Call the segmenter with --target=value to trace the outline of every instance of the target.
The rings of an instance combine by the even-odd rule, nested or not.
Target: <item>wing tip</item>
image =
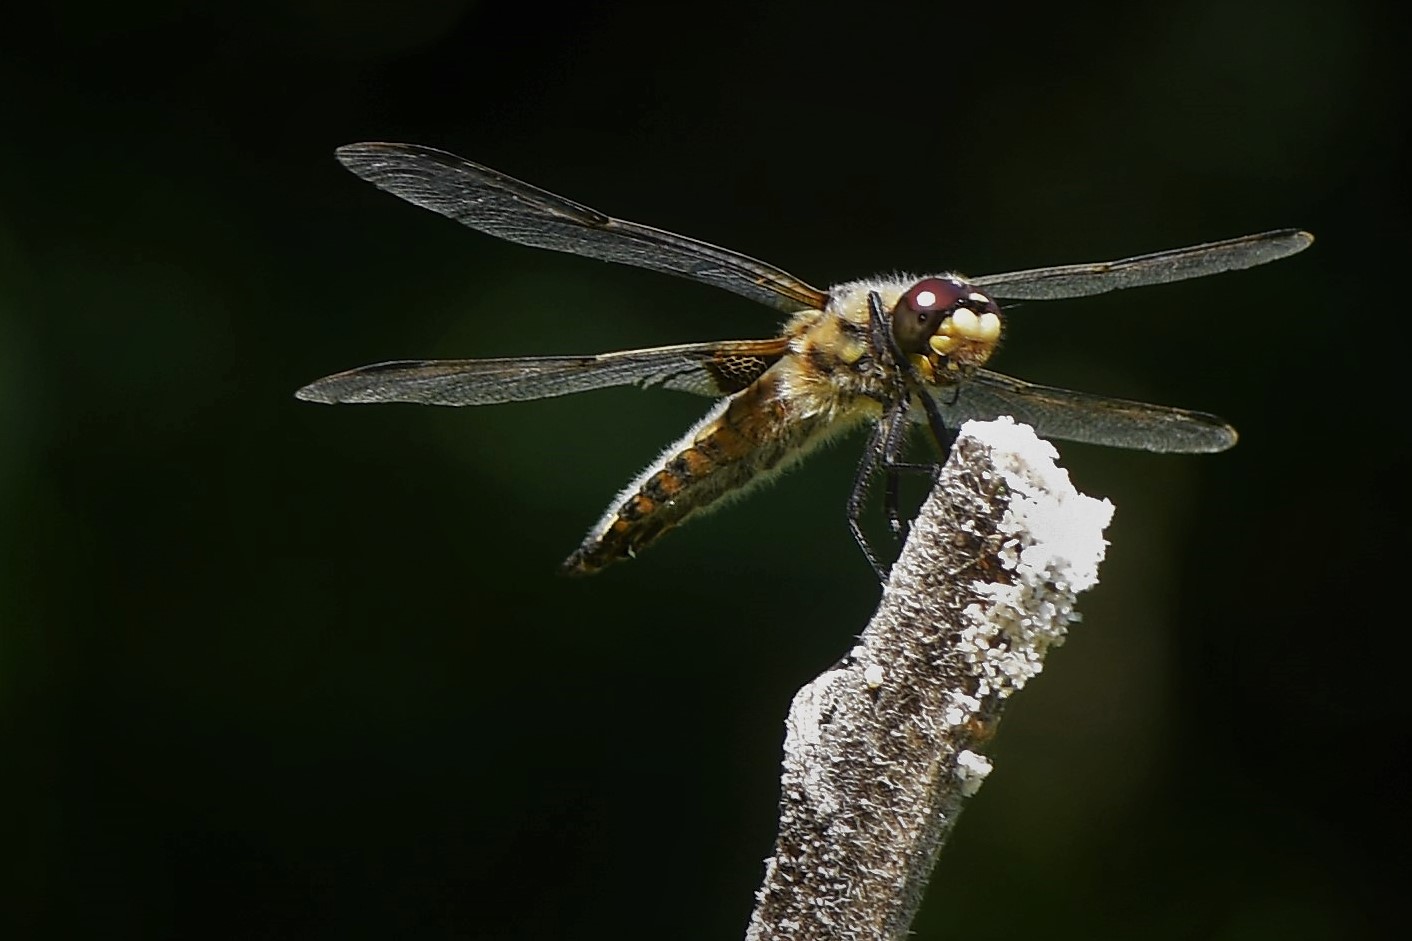
[[[1233,448],[1239,442],[1239,435],[1235,428],[1229,425],[1224,425],[1220,430],[1221,433],[1218,439],[1212,442],[1212,446],[1207,453],[1219,453]]]
[[[405,171],[425,161],[453,164],[459,159],[447,152],[421,145],[392,142],[366,141],[342,145],[334,149],[335,159],[354,174],[377,184],[377,180],[372,177],[398,170]]]
[[[1295,254],[1308,248],[1315,242],[1315,236],[1307,230],[1295,227],[1286,229],[1276,230],[1266,235],[1284,243],[1285,251],[1282,257]]]
[[[1216,416],[1197,412],[1190,412],[1185,414],[1190,433],[1184,441],[1178,442],[1174,440],[1165,447],[1154,449],[1171,453],[1208,454],[1220,453],[1231,449],[1238,443],[1239,435],[1235,428]]]
[[[369,158],[408,157],[450,158],[454,160],[462,159],[447,151],[425,145],[401,142],[379,141],[362,141],[340,145],[334,149],[335,158],[345,165],[361,162]]]
[[[337,404],[339,400],[323,385],[324,381],[320,380],[302,387],[295,392],[294,396],[297,400],[330,405]]]
[[[1309,248],[1315,241],[1314,235],[1309,231],[1298,228],[1289,228],[1270,231],[1247,238],[1256,242],[1265,250],[1254,255],[1246,267],[1253,267],[1293,256]]]
[[[384,153],[386,148],[396,146],[385,142],[367,142],[356,142],[338,146],[334,151],[335,158],[345,166],[351,166],[368,157]]]

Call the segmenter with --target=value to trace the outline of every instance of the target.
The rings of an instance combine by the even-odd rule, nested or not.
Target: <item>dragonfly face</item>
[[[994,301],[957,276],[923,278],[904,293],[890,313],[891,331],[898,350],[911,358],[925,380],[933,381],[948,374],[969,375],[989,358],[999,340],[1001,332],[1000,309]]]
[[[591,355],[378,363],[326,377],[297,391],[300,399],[331,404],[398,402],[459,406],[529,400],[618,385],[656,386],[718,398],[710,412],[624,490],[562,568],[570,574],[588,574],[642,549],[670,528],[773,475],[841,432],[869,422],[874,427],[849,502],[849,524],[875,570],[885,572],[862,536],[857,520],[869,480],[879,467],[893,473],[909,426],[923,422],[944,449],[961,421],[1010,415],[1045,436],[1157,452],[1213,452],[1235,444],[1235,430],[1213,415],[1030,384],[984,368],[1002,336],[1001,299],[1060,299],[1186,279],[1267,263],[1305,249],[1313,240],[1305,231],[1282,230],[1115,261],[1029,270],[967,280],[953,273],[860,280],[819,290],[768,264],[707,243],[611,217],[444,152],[414,145],[364,142],[340,148],[337,156],[351,171],[393,194],[481,231],[518,243],[648,268],[720,287],[790,314],[779,336],[761,340],[707,342]]]

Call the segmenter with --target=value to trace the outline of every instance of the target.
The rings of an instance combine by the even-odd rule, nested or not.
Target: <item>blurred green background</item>
[[[1107,9],[915,2],[841,13],[799,4],[300,3],[53,3],[7,24],[0,74],[0,725],[3,740],[5,938],[740,938],[772,839],[782,721],[793,691],[844,653],[874,607],[878,588],[844,527],[843,504],[861,441],[850,439],[751,499],[684,527],[639,559],[577,582],[553,574],[614,493],[708,406],[692,396],[623,390],[481,410],[322,407],[294,401],[295,388],[328,372],[383,359],[582,352],[773,333],[775,313],[689,282],[496,242],[378,192],[333,162],[336,144],[376,138],[439,145],[603,210],[747,251],[819,284],[895,269],[987,272],[1132,254],[1291,225],[1317,233],[1312,251],[1264,269],[1089,300],[1015,307],[998,369],[1033,380],[1214,411],[1241,429],[1241,445],[1222,456],[1172,457],[1061,447],[1077,485],[1118,505],[1102,584],[1082,602],[1086,619],[1007,715],[993,749],[997,767],[942,856],[916,937],[1362,938],[1379,936],[1403,897],[1408,701],[1397,675],[1408,617],[1395,584],[1408,508],[1402,298],[1391,274],[1407,265],[1404,45],[1391,5],[1188,1]]]

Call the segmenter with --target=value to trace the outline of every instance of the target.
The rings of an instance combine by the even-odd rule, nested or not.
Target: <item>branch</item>
[[[1095,584],[1113,505],[1079,494],[1054,462],[1057,453],[1025,426],[1005,420],[967,423],[910,533],[871,622],[844,660],[798,691],[787,720],[779,831],[746,940],[899,939],[906,936],[939,852],[966,798],[976,792],[992,767],[980,750],[992,736],[1006,699],[1042,670],[1045,654],[1077,619],[1075,595]]]

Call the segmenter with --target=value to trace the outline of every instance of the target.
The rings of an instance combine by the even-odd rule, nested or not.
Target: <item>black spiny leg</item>
[[[891,361],[892,373],[896,378],[892,394],[900,405],[899,420],[893,425],[879,462],[887,474],[884,507],[891,531],[899,538],[905,538],[908,525],[902,521],[899,511],[899,486],[901,473],[924,474],[935,481],[955,439],[955,433],[949,429],[912,363],[899,348],[891,328],[890,318],[884,308],[878,291],[870,291],[868,297],[872,343],[879,356]],[[929,428],[941,452],[938,463],[911,463],[899,461],[908,425],[904,414],[911,397],[911,388],[915,388],[926,415]]]
[[[899,460],[902,453],[909,424],[906,416],[908,401],[905,397],[899,399],[896,406],[897,418],[891,423],[882,445],[880,463],[886,473],[886,482],[884,496],[884,510],[891,531],[895,537],[904,538],[905,525],[901,519],[899,511],[899,485],[901,472],[921,471],[931,474],[932,466],[904,463]]]
[[[856,473],[853,486],[847,502],[847,517],[850,530],[865,557],[881,582],[887,582],[888,570],[881,564],[863,532],[860,522],[872,477],[884,459],[890,443],[897,437],[896,428],[905,428],[905,398],[887,406],[883,416],[874,426]]]

